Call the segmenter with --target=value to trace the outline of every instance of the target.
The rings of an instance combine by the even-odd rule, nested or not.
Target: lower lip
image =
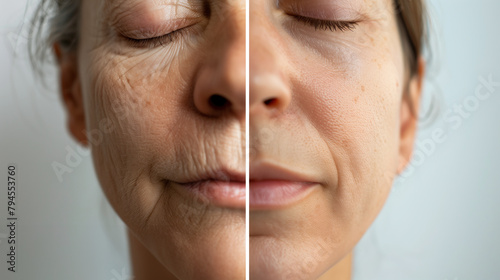
[[[281,208],[292,205],[307,196],[317,184],[309,182],[297,182],[285,181],[270,180],[266,181],[250,181],[250,209],[255,210],[269,210]]]
[[[245,208],[246,193],[245,182],[231,182],[223,181],[206,180],[190,183],[178,184],[193,194],[203,203],[209,203],[220,207],[229,208]]]

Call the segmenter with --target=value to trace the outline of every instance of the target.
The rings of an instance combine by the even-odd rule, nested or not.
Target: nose
[[[245,19],[243,13],[243,19],[239,16],[227,16],[221,24],[220,31],[216,34],[212,43],[206,50],[206,59],[200,67],[194,89],[194,103],[197,110],[202,114],[211,117],[219,117],[228,113],[240,120],[245,119],[245,82],[246,78],[245,57]]]
[[[255,13],[255,16],[250,17],[250,28],[249,57],[250,61],[249,70],[249,109],[250,119],[257,116],[278,114],[286,110],[291,101],[291,91],[286,73],[287,66],[286,53],[284,44],[278,39],[280,36],[270,21]]]

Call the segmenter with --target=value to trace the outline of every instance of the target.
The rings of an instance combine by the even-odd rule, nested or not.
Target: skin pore
[[[391,0],[341,0],[337,1],[317,0],[302,1],[298,0],[252,0],[250,4],[250,86],[250,192],[252,192],[252,176],[264,164],[278,166],[316,183],[300,201],[277,209],[250,209],[250,278],[262,280],[281,279],[350,279],[352,250],[382,208],[390,190],[394,176],[403,169],[411,156],[417,120],[410,110],[410,99],[417,113],[425,64],[420,60],[417,75],[408,77],[394,9]],[[311,18],[330,21],[325,23],[303,18]],[[332,28],[331,21],[337,21]]]
[[[209,3],[199,0],[84,0],[80,8],[81,18],[78,50],[76,54],[64,53],[56,44],[55,49],[61,71],[62,96],[68,113],[68,126],[74,138],[91,148],[96,173],[105,194],[115,210],[128,227],[134,279],[245,279],[245,212],[243,208],[218,206],[201,196],[195,196],[179,184],[223,175],[227,172],[245,178],[245,0],[214,1]],[[209,100],[215,93],[228,102],[222,107],[214,107]]]

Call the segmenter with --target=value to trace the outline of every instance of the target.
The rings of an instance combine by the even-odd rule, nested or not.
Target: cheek
[[[356,220],[361,224],[365,224],[374,217],[387,197],[397,165],[399,138],[399,109],[402,93],[402,61],[400,56],[391,54],[392,50],[401,51],[396,48],[379,46],[374,50],[373,42],[369,42],[370,49],[354,48],[344,52],[342,46],[328,49],[330,54],[337,62],[321,60],[310,61],[302,65],[295,92],[301,93],[294,96],[302,114],[310,120],[317,131],[324,151],[323,155],[333,157],[330,161],[336,170],[330,170],[329,174],[338,174],[338,178],[332,179],[340,184],[335,188],[331,188],[328,195],[335,198],[338,214],[349,218],[354,225]],[[366,213],[363,217],[354,213]]]
[[[112,204],[125,221],[139,222],[150,213],[160,194],[161,187],[150,175],[150,165],[159,147],[171,141],[169,131],[175,130],[182,102],[181,97],[187,84],[181,75],[179,67],[175,60],[166,61],[168,56],[164,56],[164,60],[153,59],[154,53],[150,56],[129,57],[115,55],[98,49],[82,61],[88,60],[88,65],[82,73],[82,86],[85,102],[88,137],[91,144],[95,168],[104,191]],[[132,214],[128,209],[137,209]]]
[[[147,154],[147,148],[161,137],[161,131],[166,131],[174,125],[182,95],[186,82],[180,78],[178,71],[169,71],[176,66],[172,65],[160,68],[157,63],[149,63],[140,59],[115,57],[102,59],[106,64],[95,63],[89,74],[89,87],[86,93],[86,115],[89,119],[90,128],[98,128],[101,121],[110,120],[114,126],[113,131],[106,136],[116,141],[116,146],[111,148],[126,150],[127,147],[136,149],[138,154]]]

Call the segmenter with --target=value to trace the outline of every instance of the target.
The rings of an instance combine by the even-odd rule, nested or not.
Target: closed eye
[[[342,21],[328,20],[324,20],[297,15],[288,14],[296,20],[305,24],[313,27],[317,30],[328,30],[333,32],[338,31],[344,32],[347,31],[353,31],[359,23],[356,21]]]
[[[185,27],[181,28],[160,36],[142,39],[137,39],[124,36],[124,37],[133,47],[142,48],[155,48],[159,46],[165,46],[171,43],[184,35],[192,25],[190,25]]]

